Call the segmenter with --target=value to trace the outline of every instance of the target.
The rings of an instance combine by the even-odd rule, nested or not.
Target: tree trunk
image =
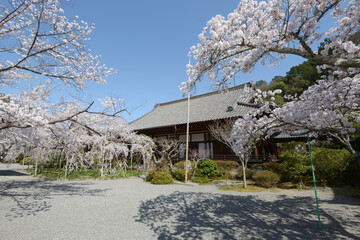
[[[246,171],[246,166],[244,161],[242,159],[241,164],[242,162],[243,177],[243,184],[244,188],[247,188],[246,176],[246,172],[245,169]]]
[[[359,167],[360,167],[360,153],[356,152],[351,145],[350,142],[349,136],[347,136],[343,138],[340,137],[334,134],[335,135],[331,135],[333,136],[338,140],[339,140],[340,143],[351,153],[356,160]]]
[[[65,181],[67,179],[68,173],[68,156],[66,156],[66,160],[65,171]]]
[[[110,175],[112,172],[112,160],[110,160]]]
[[[172,159],[168,156],[169,164],[170,172],[173,168]]]
[[[345,145],[345,147],[353,156],[357,162],[357,163],[360,168],[360,153],[356,152],[352,147],[350,144],[351,143],[349,143]]]
[[[130,154],[130,164],[131,168],[129,169],[133,170],[133,155],[131,151]]]
[[[38,158],[36,158],[35,167],[35,176],[37,176],[38,160]]]

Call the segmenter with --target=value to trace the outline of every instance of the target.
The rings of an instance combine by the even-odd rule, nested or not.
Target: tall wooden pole
[[[187,183],[188,177],[188,166],[189,148],[189,129],[190,111],[190,87],[189,85],[188,94],[188,101],[187,112],[187,125],[186,142],[186,152],[185,169],[185,183]],[[190,81],[190,78],[189,79]]]
[[[310,158],[311,162],[312,172],[314,184],[314,188],[316,201],[317,211],[319,227],[320,230],[321,228],[321,222],[320,218],[319,207],[317,195],[316,182],[314,170],[313,161],[312,156],[310,140],[309,135],[308,133],[307,135],[308,144],[309,148]]]
[[[188,76],[188,95],[187,104],[187,124],[186,141],[186,151],[185,168],[185,183],[187,183],[188,179],[188,167],[189,149],[189,130],[190,112],[190,80],[190,76]],[[189,66],[190,64],[190,55],[189,57]]]

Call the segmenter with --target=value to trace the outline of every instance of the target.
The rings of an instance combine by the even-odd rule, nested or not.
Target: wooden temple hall
[[[256,105],[251,103],[250,92],[254,90],[253,83],[248,83],[229,88],[225,91],[220,91],[203,94],[191,97],[190,106],[190,136],[189,149],[198,149],[200,157],[206,158],[210,158],[214,160],[237,160],[236,154],[224,144],[214,138],[208,128],[209,124],[211,124],[215,121],[223,121],[227,119],[237,119],[255,110]],[[130,126],[139,133],[147,135],[153,138],[176,138],[184,142],[180,148],[179,159],[185,159],[186,126],[187,120],[187,98],[177,100],[158,104],[148,113],[130,123]],[[274,161],[278,160],[280,151],[276,143],[285,140],[278,137],[263,142],[255,148],[251,157],[250,162],[255,162]]]

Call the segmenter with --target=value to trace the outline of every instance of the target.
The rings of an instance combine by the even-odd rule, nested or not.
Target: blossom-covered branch
[[[105,83],[105,78],[114,71],[104,65],[100,65],[99,60],[99,56],[93,56],[84,43],[95,26],[90,25],[83,21],[70,20],[63,14],[64,12],[60,6],[60,2],[56,0],[16,0],[0,4],[0,53],[1,57],[0,66],[0,83],[7,85],[20,80],[29,79],[36,77],[45,77],[54,80],[59,80],[70,86],[78,88],[83,88],[86,81],[92,81]]]
[[[348,1],[332,0],[293,0],[289,1],[279,0],[259,1],[249,0],[244,0],[239,3],[238,8],[231,13],[226,18],[220,15],[216,16],[208,22],[202,33],[199,35],[200,43],[192,47],[189,54],[196,61],[194,65],[188,64],[188,75],[192,78],[191,82],[201,81],[206,73],[212,82],[216,80],[216,85],[227,85],[227,81],[240,71],[245,72],[251,72],[256,63],[267,64],[271,66],[275,65],[288,54],[297,55],[310,60],[320,65],[326,65],[343,68],[360,68],[360,46],[352,41],[351,36],[359,31],[360,21],[360,2],[353,0]],[[320,32],[320,25],[325,16],[330,14],[335,20],[337,25],[324,32]],[[325,37],[330,40],[321,52],[312,49],[313,44]],[[181,89],[185,90],[189,85],[185,81]]]

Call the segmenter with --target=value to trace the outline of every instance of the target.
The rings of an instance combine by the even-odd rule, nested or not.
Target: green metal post
[[[309,136],[309,134],[307,134],[308,143],[309,147],[310,158],[311,162],[312,172],[314,184],[315,195],[317,208],[317,212],[319,224],[319,229],[321,229],[321,222],[320,218],[319,207],[317,195],[316,183],[314,169],[312,156],[311,147]]]

